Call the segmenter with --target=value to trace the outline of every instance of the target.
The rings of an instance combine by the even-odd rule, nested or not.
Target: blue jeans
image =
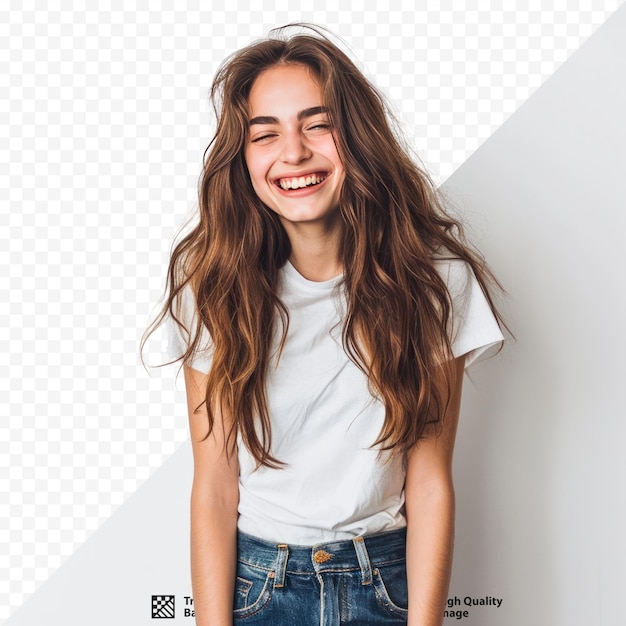
[[[406,574],[406,529],[394,531],[342,541],[306,546],[277,544],[239,533],[237,575],[233,613],[235,624],[251,626],[365,626],[406,624],[408,611],[408,596]]]

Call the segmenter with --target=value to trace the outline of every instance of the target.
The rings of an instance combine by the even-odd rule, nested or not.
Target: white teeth
[[[316,185],[323,181],[326,177],[326,175],[320,175],[315,174],[311,175],[291,178],[284,178],[279,180],[278,183],[281,188],[285,190],[303,188],[310,185]]]

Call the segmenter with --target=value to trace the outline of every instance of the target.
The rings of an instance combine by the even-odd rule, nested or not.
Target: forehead
[[[291,64],[275,66],[261,72],[254,81],[249,94],[248,105],[250,117],[262,115],[271,115],[280,119],[294,115],[305,109],[323,105],[323,99],[321,87],[309,69],[302,65]]]

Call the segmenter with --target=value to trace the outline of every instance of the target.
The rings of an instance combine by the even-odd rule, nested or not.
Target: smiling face
[[[269,208],[279,215],[290,239],[303,229],[315,227],[327,231],[337,230],[337,210],[342,186],[345,176],[343,166],[337,150],[327,112],[324,106],[321,88],[307,67],[291,64],[275,66],[262,72],[253,83],[249,96],[249,132],[245,150],[245,158],[252,184],[257,195]]]

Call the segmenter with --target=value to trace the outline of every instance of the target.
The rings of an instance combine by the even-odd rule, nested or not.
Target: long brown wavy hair
[[[342,335],[345,352],[368,377],[371,392],[383,402],[386,410],[383,428],[374,446],[405,452],[423,436],[428,423],[440,421],[449,398],[450,362],[450,295],[433,261],[442,254],[468,262],[497,317],[501,321],[488,290],[497,283],[481,258],[464,240],[462,226],[443,211],[443,203],[427,174],[411,158],[392,129],[395,124],[383,97],[339,48],[316,28],[287,36],[282,28],[271,32],[269,38],[249,45],[227,58],[218,71],[210,91],[218,126],[205,154],[203,171],[199,184],[199,222],[174,248],[169,265],[165,306],[148,334],[170,314],[189,341],[181,362],[191,364],[204,332],[211,338],[212,360],[206,387],[206,406],[210,434],[218,410],[229,419],[228,453],[234,450],[237,433],[260,465],[281,467],[271,450],[271,424],[266,393],[266,378],[275,347],[275,332],[281,328],[284,343],[290,317],[277,292],[278,272],[290,256],[290,242],[277,215],[262,203],[253,190],[243,154],[248,132],[248,98],[252,85],[261,72],[279,64],[299,64],[308,67],[320,86],[346,174],[340,198],[343,285],[347,303]],[[194,294],[196,309],[193,323],[181,318],[182,291],[187,288]]]

